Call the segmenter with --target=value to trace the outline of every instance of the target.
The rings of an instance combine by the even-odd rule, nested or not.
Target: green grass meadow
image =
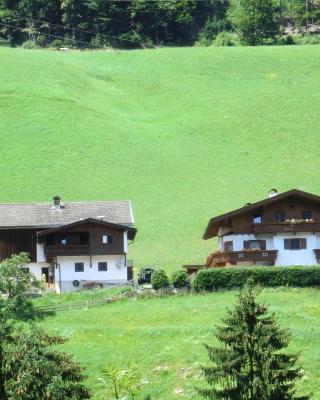
[[[200,368],[200,364],[208,361],[203,343],[216,344],[213,333],[216,326],[221,323],[221,318],[225,317],[227,308],[233,308],[237,292],[219,292],[206,295],[190,295],[149,299],[128,299],[103,306],[99,306],[87,309],[58,312],[55,316],[46,318],[41,324],[51,333],[62,335],[70,339],[62,348],[70,353],[85,367],[88,378],[87,384],[93,389],[94,399],[103,399],[103,394],[98,387],[102,369],[109,366],[118,366],[124,368],[129,365],[138,367],[147,383],[144,387],[144,394],[150,394],[154,400],[172,400],[180,398],[196,400],[201,400],[195,391],[195,386],[203,384]],[[301,352],[299,364],[305,371],[305,377],[299,384],[299,390],[305,392],[313,392],[313,400],[320,398],[320,373],[318,368],[320,361],[320,339],[319,330],[320,302],[319,289],[305,289],[280,288],[276,289],[264,289],[260,296],[259,300],[270,306],[271,311],[275,313],[281,326],[289,328],[293,337],[289,350],[293,352]],[[177,389],[182,390],[179,394],[175,393]]]
[[[203,48],[177,48],[130,51],[79,51],[63,52],[0,48],[0,167],[0,202],[48,201],[57,193],[65,200],[87,200],[132,199],[138,232],[135,244],[130,247],[130,256],[139,265],[157,265],[171,270],[184,263],[201,263],[215,242],[205,242],[200,238],[210,217],[264,197],[270,188],[275,187],[282,191],[294,187],[320,194],[318,174],[319,166],[320,54],[318,46],[283,46],[279,47]]]

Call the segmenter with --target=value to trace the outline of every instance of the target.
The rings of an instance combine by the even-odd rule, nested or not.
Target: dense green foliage
[[[192,45],[195,41],[204,45],[210,45],[217,35],[223,31],[230,31],[235,27],[247,44],[259,44],[266,38],[273,38],[279,29],[286,26],[302,28],[307,32],[310,24],[319,24],[320,16],[320,8],[317,0],[285,0],[279,1],[263,0],[241,0],[227,1],[205,0],[201,1],[193,0],[83,0],[53,0],[47,1],[37,0],[0,0],[0,44],[9,45],[19,45],[23,43],[25,48],[33,48],[39,46],[61,47],[98,48],[108,47],[129,48],[147,47],[161,45]]]
[[[248,279],[253,279],[255,283],[268,287],[290,286],[297,287],[305,287],[320,286],[320,267],[301,266],[289,267],[278,267],[244,267],[205,269],[200,270],[197,274],[193,282],[193,286],[196,291],[213,291],[219,289],[229,289],[242,287],[246,283]]]
[[[42,321],[41,325],[49,332],[55,335],[68,336],[69,340],[63,346],[64,351],[74,355],[81,365],[86,366],[87,384],[93,391],[93,399],[99,400],[103,399],[102,390],[98,385],[102,376],[101,371],[109,365],[122,369],[128,365],[139,368],[144,382],[142,390],[143,397],[150,393],[153,400],[157,399],[174,400],[180,397],[189,400],[199,400],[203,398],[195,393],[195,388],[202,385],[201,371],[199,365],[207,363],[207,357],[203,347],[203,342],[214,346],[218,344],[212,333],[214,328],[225,317],[226,309],[234,306],[236,291],[225,291],[202,295],[187,295],[135,300],[131,299],[91,308],[61,312]],[[269,305],[271,312],[276,314],[280,325],[291,330],[293,338],[287,350],[291,353],[302,352],[297,365],[305,370],[306,378],[298,382],[299,393],[314,392],[314,399],[320,398],[320,381],[318,370],[313,366],[320,364],[320,353],[314,350],[320,348],[319,322],[320,312],[320,302],[319,289],[269,288],[263,290],[259,297],[261,302]],[[178,388],[183,390],[181,395],[174,393]]]
[[[187,288],[190,284],[186,270],[176,270],[178,271],[174,271],[171,276],[171,283],[174,288]]]
[[[168,277],[165,271],[161,269],[159,269],[152,273],[151,280],[152,287],[156,290],[168,288],[170,286],[170,282]]]
[[[61,338],[48,336],[44,331],[33,326],[26,327],[17,324],[17,319],[12,317],[21,316],[26,309],[27,301],[25,297],[25,291],[39,284],[33,276],[25,269],[29,257],[23,253],[12,257],[0,262],[0,396],[1,400],[24,400],[31,399],[38,400],[43,399],[58,400],[65,398],[76,400],[91,398],[89,392],[82,382],[84,378],[81,367],[66,354],[51,348],[66,341]],[[32,312],[32,307],[27,310]]]
[[[276,15],[276,10],[272,0],[232,0],[230,9],[228,10],[230,20],[233,25],[246,45],[255,45],[262,44],[264,40],[269,38],[274,39],[280,32],[280,25],[277,20]]]
[[[138,233],[134,243],[129,246],[129,259],[134,259],[135,267],[152,266],[165,268],[169,273],[185,264],[202,264],[208,253],[216,248],[215,240],[202,241],[202,236],[209,218],[264,198],[272,186],[282,191],[295,187],[320,195],[319,181],[313,172],[320,168],[320,161],[316,150],[320,144],[320,120],[317,113],[320,108],[320,53],[316,46],[278,46],[273,47],[201,48],[183,48],[104,52],[56,52],[0,48],[0,116],[1,148],[0,202],[51,202],[52,196],[58,193],[65,201],[131,199]]]
[[[66,341],[59,336],[49,336],[44,331],[33,326],[29,326],[7,338],[3,345],[4,347],[4,358],[3,373],[5,377],[5,396],[0,398],[4,400],[8,399],[23,400],[29,399],[38,400],[48,399],[52,400],[71,399],[73,400],[90,399],[90,391],[82,384],[85,378],[82,373],[82,369],[78,363],[74,362],[70,356],[65,353],[55,349],[57,345],[60,345]]]
[[[259,304],[256,299],[259,292],[250,280],[242,290],[239,295],[234,309],[229,311],[223,325],[217,328],[216,337],[222,346],[216,347],[210,345],[206,346],[211,365],[203,367],[204,375],[209,387],[198,390],[207,399],[220,400],[289,400],[294,399],[307,400],[309,396],[295,396],[296,390],[295,385],[297,380],[303,377],[303,369],[296,367],[298,354],[283,353],[282,350],[288,347],[291,338],[288,330],[280,328],[275,318],[265,305]]]

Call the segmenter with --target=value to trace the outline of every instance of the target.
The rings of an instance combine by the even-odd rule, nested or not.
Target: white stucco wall
[[[274,241],[272,236],[270,235],[266,235],[262,236],[262,235],[257,236],[253,234],[240,234],[236,235],[227,235],[222,238],[223,240],[223,245],[222,249],[224,249],[224,243],[227,241],[233,241],[233,251],[242,251],[244,248],[244,243],[242,242],[249,240],[266,240],[266,248],[267,250],[271,250],[275,249],[274,246]]]
[[[38,262],[36,263],[28,263],[27,266],[28,267],[30,272],[34,274],[38,280],[41,280],[42,278],[42,268],[45,268],[50,267],[50,264],[49,264],[45,262]]]
[[[314,249],[319,248],[317,242],[317,236],[311,233],[297,233],[292,235],[288,234],[278,234],[274,236],[274,240],[275,248],[279,250],[276,262],[276,265],[280,265],[284,266],[289,265],[313,265],[317,264]],[[291,238],[305,238],[307,244],[306,249],[298,250],[284,250],[284,239],[289,239]]]
[[[128,244],[127,233],[126,231],[123,233],[124,237],[124,253],[127,253],[128,251]]]
[[[80,280],[88,281],[86,280],[109,282],[119,282],[127,280],[127,269],[125,265],[125,255],[103,255],[99,256],[92,256],[91,259],[92,267],[90,267],[90,256],[61,256],[57,257],[57,264],[60,264],[61,278],[61,282],[72,282],[75,280],[82,281]],[[75,272],[75,268],[74,264],[77,262],[84,262],[84,272]],[[98,271],[98,262],[108,262],[108,271]],[[60,278],[58,269],[56,269],[56,282],[57,284]]]
[[[46,258],[44,252],[44,244],[42,243],[37,243],[36,250],[36,256],[37,262],[45,262],[46,260]]]
[[[266,240],[266,250],[278,250],[277,258],[275,264],[280,266],[301,265],[313,265],[317,264],[314,249],[320,249],[320,234],[306,233],[300,233],[292,233],[278,234],[273,236],[267,235],[259,235],[257,236],[253,234],[247,235],[227,235],[222,238],[221,243],[222,248],[219,249],[224,250],[223,244],[227,241],[233,241],[233,251],[239,251],[243,250],[243,242],[246,240]],[[306,238],[307,249],[297,250],[284,250],[284,239],[289,239],[292,238]]]

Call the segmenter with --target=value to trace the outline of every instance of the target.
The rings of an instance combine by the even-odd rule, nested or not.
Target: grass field
[[[48,201],[57,193],[65,200],[132,199],[139,233],[129,255],[140,265],[160,265],[170,269],[185,263],[201,263],[214,242],[204,242],[201,238],[208,219],[215,215],[264,197],[268,189],[275,187],[282,191],[295,187],[320,194],[318,174],[320,163],[318,152],[320,141],[320,54],[318,46],[284,46],[256,48],[189,48],[130,51],[61,53],[49,51],[0,48],[0,132],[1,202],[32,201]]]
[[[52,333],[56,333],[70,338],[63,348],[74,356],[86,369],[88,384],[94,391],[94,399],[102,400],[103,396],[98,386],[102,368],[109,366],[118,366],[123,368],[130,364],[139,368],[148,384],[144,385],[144,392],[151,394],[153,400],[173,400],[179,398],[201,400],[193,388],[202,383],[199,365],[208,360],[202,343],[215,343],[213,332],[215,327],[226,314],[226,308],[234,305],[236,292],[221,292],[208,295],[189,295],[178,297],[136,300],[126,300],[87,310],[77,310],[61,312],[55,316],[47,318],[40,324]],[[275,313],[281,326],[290,328],[293,338],[289,349],[294,352],[301,351],[299,365],[303,367],[306,375],[299,385],[299,390],[306,392],[312,391],[314,400],[320,398],[320,374],[318,366],[320,362],[320,339],[319,332],[320,298],[318,289],[302,289],[281,288],[277,289],[265,289],[260,296],[260,301],[270,305],[271,311]],[[175,389],[183,389],[182,395],[175,394]]]

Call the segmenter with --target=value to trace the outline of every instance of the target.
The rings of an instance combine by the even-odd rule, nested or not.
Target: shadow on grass
[[[55,311],[53,310],[49,310],[37,309],[33,304],[31,301],[26,301],[21,304],[19,304],[12,313],[13,318],[22,321],[31,321],[29,320],[37,321],[42,320],[46,317],[55,315]]]

